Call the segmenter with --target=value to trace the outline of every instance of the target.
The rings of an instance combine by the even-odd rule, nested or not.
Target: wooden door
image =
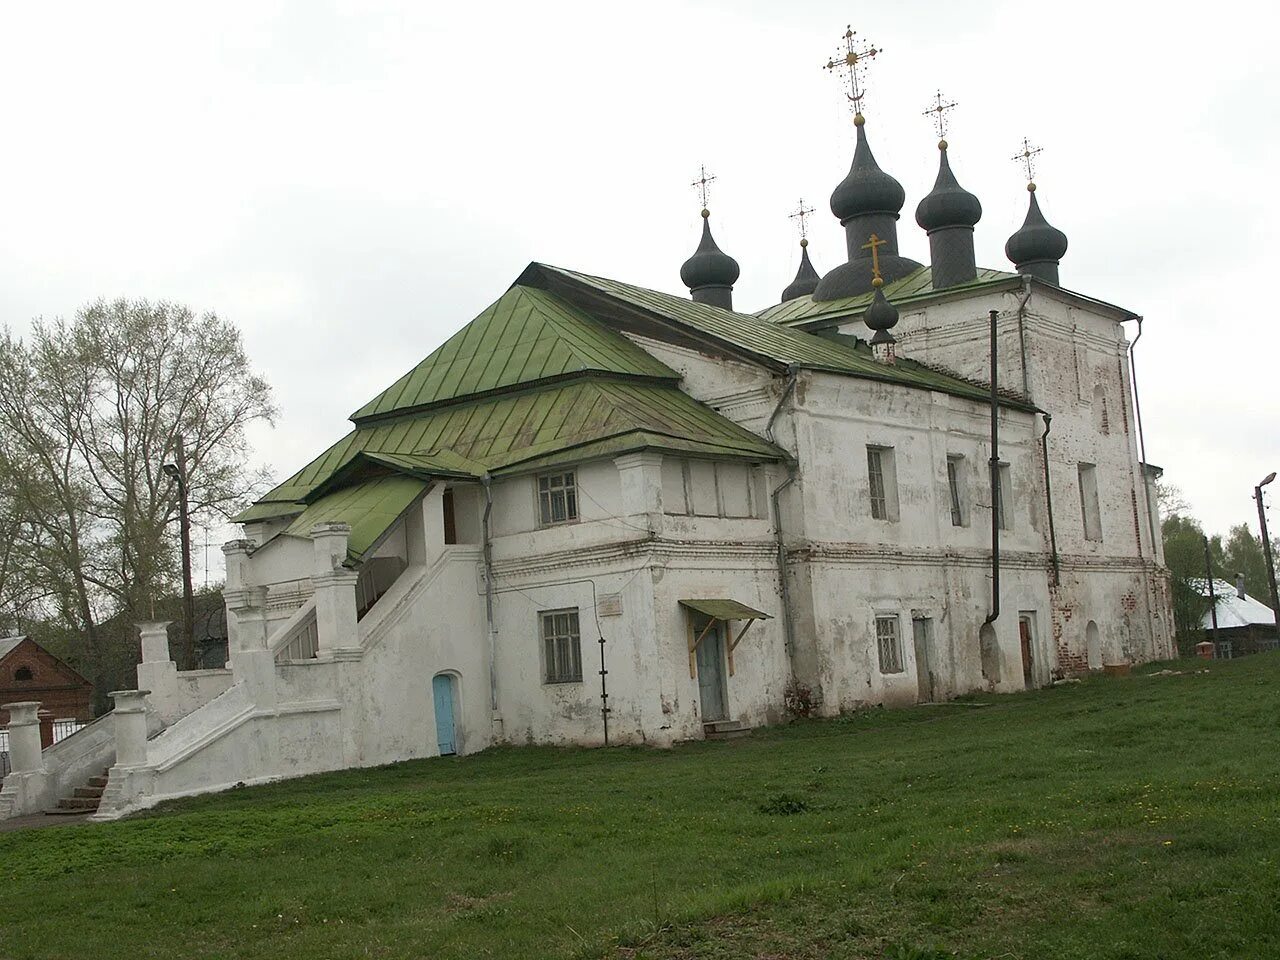
[[[1034,686],[1033,653],[1032,646],[1031,626],[1028,619],[1022,617],[1019,621],[1019,631],[1024,679],[1024,686],[1030,688]]]
[[[439,754],[443,756],[456,754],[455,708],[454,703],[454,678],[447,674],[438,674],[432,680],[435,721]]]
[[[918,702],[925,703],[932,702],[935,696],[929,649],[932,621],[923,617],[912,620],[914,650],[917,673],[918,693]]]
[[[727,719],[722,623],[717,622],[706,634],[697,647],[696,659],[702,716],[704,723]]]

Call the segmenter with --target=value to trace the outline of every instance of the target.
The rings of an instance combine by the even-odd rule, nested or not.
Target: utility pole
[[[179,666],[189,668],[194,661],[194,599],[192,579],[189,506],[188,499],[187,469],[183,439],[179,434],[175,443],[175,463],[165,464],[163,468],[165,473],[175,480],[178,495],[183,586],[183,606],[182,629],[180,648],[185,662]]]
[[[1263,488],[1276,479],[1277,474],[1273,471],[1255,487],[1255,498],[1257,502],[1261,534],[1264,552],[1267,563],[1271,596],[1271,605],[1277,619],[1277,633],[1280,634],[1280,593],[1277,589],[1277,581],[1274,557],[1266,519],[1266,513],[1263,496]]]
[[[1215,659],[1218,654],[1219,628],[1216,607],[1217,601],[1215,584],[1213,578],[1212,564],[1210,546],[1208,538],[1203,536],[1205,554],[1206,574],[1211,604],[1211,614]]]

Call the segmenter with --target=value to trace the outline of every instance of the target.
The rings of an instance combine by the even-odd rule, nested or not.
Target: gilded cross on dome
[[[708,188],[709,184],[717,178],[713,175],[709,175],[706,170],[704,165],[700,165],[700,174],[699,178],[692,182],[691,186],[697,188],[702,208],[704,212],[708,209],[708,204],[709,192]]]
[[[947,129],[947,121],[946,114],[958,105],[955,101],[947,102],[939,89],[936,94],[934,100],[924,112],[922,116],[931,117],[937,129],[939,139],[945,141]]]
[[[879,246],[889,242],[880,238],[873,232],[869,238],[869,242],[863,245],[860,249],[868,249],[871,251],[873,279],[871,284],[875,287],[879,287],[883,285],[883,280],[879,266],[878,251]]]
[[[828,60],[823,68],[835,74],[839,72],[850,87],[846,95],[855,114],[855,123],[861,125],[862,113],[862,102],[865,95],[865,74],[868,63],[879,54],[882,50],[867,42],[857,40],[855,32],[849,26],[843,37],[844,50]]]
[[[801,197],[798,203],[797,209],[789,215],[790,219],[797,221],[798,227],[802,241],[807,241],[807,218],[815,212],[812,206],[806,207],[805,203]]]
[[[1029,140],[1024,137],[1021,151],[1010,158],[1024,166],[1029,189],[1034,189],[1034,158],[1043,151],[1043,147],[1033,146]]]

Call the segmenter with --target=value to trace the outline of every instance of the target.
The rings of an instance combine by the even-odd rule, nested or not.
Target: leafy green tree
[[[260,489],[266,477],[246,468],[249,452],[246,431],[250,424],[275,416],[268,383],[252,370],[237,327],[212,313],[200,315],[177,303],[118,300],[90,303],[71,320],[37,321],[25,341],[5,329],[0,341],[0,498],[19,516],[23,555],[46,592],[36,612],[62,625],[83,644],[86,670],[103,695],[102,683],[119,672],[109,661],[137,653],[131,622],[152,617],[157,599],[174,591],[178,576],[176,484],[161,468],[174,459],[178,437],[185,445],[190,510],[196,519],[227,515]],[[194,650],[177,649],[174,656],[182,668],[193,661]]]
[[[1174,512],[1162,520],[1162,532],[1166,564],[1170,571],[1175,632],[1180,652],[1187,656],[1192,652],[1195,644],[1203,638],[1202,624],[1204,615],[1209,611],[1210,603],[1202,588],[1206,575],[1205,535],[1199,520]],[[1215,577],[1221,577],[1223,566],[1223,549],[1220,536],[1209,538],[1209,549]]]
[[[1243,523],[1230,528],[1225,545],[1223,567],[1225,578],[1233,582],[1238,574],[1244,575],[1246,593],[1269,606],[1271,601],[1268,572],[1261,539],[1252,533],[1250,527]]]

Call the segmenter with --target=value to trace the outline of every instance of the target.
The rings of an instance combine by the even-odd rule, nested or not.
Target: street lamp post
[[[183,438],[178,436],[175,445],[175,463],[164,464],[163,471],[175,481],[178,493],[183,584],[183,609],[181,647],[185,661],[182,667],[190,667],[194,658],[194,598],[192,580],[187,474]]]
[[[1263,495],[1263,488],[1275,480],[1277,475],[1273,470],[1255,488],[1255,498],[1257,503],[1261,534],[1265,558],[1267,563],[1271,596],[1271,606],[1277,617],[1277,632],[1280,633],[1280,594],[1277,589],[1277,580],[1272,547],[1268,531]]]

